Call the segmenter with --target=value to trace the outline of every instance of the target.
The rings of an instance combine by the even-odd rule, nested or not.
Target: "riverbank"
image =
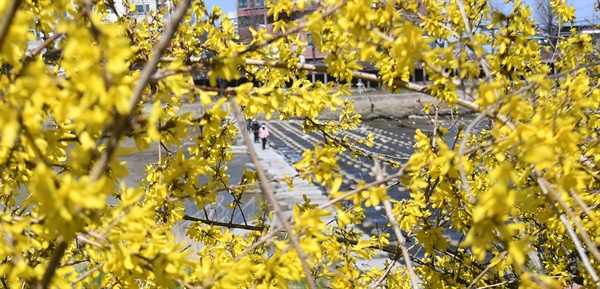
[[[360,114],[362,120],[375,120],[379,119],[396,120],[426,116],[422,110],[425,105],[436,102],[437,98],[421,93],[404,91],[396,94],[392,94],[386,91],[373,90],[368,92],[363,93],[353,92],[352,95],[340,97],[353,102],[355,111]],[[181,113],[190,112],[196,117],[203,111],[201,104],[197,102],[193,103],[184,103],[179,112]],[[332,111],[327,109],[317,117],[324,120],[334,120],[338,119],[340,110]],[[450,115],[453,111],[448,108],[442,108],[439,113],[441,115]],[[468,113],[466,109],[458,109],[461,114]],[[258,118],[264,120],[264,116],[258,116]],[[277,119],[277,113],[272,118]],[[464,97],[463,93],[458,94]]]

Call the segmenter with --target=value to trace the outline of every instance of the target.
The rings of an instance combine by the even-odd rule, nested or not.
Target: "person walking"
[[[252,128],[254,135],[254,143],[259,143],[259,134],[260,124],[254,119],[252,122]]]
[[[250,133],[252,129],[252,119],[247,119],[246,122],[246,128],[248,133]]]
[[[262,142],[262,147],[263,151],[266,147],[266,143],[268,135],[269,137],[269,132],[267,127],[266,124],[263,123],[260,128],[259,133],[259,137],[261,138]]]

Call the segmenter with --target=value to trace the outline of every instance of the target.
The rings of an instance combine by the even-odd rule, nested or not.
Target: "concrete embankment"
[[[355,94],[346,98],[354,102],[354,108],[357,113],[361,114],[363,120],[384,119],[402,119],[417,116],[422,116],[425,114],[422,110],[423,106],[429,103],[435,103],[437,99],[424,93],[405,92],[398,94],[391,94],[383,92],[380,93],[375,91],[363,94]],[[326,119],[338,119],[336,112],[331,112],[327,111],[319,117]],[[443,116],[451,113],[451,109],[445,108],[440,111]],[[459,95],[463,95],[461,92]]]

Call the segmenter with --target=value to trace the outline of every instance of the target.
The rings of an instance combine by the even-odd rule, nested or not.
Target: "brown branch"
[[[103,245],[97,242],[91,240],[82,235],[80,235],[76,237],[76,239],[82,242],[93,246],[97,248],[102,248],[103,246]]]
[[[4,40],[8,33],[9,28],[10,30],[11,23],[15,15],[22,0],[12,0],[11,3],[5,12],[0,23],[0,45],[2,45]]]
[[[195,88],[200,89],[205,91],[209,91],[218,92],[222,94],[227,95],[234,94],[235,92],[235,90],[231,88],[227,88],[223,89],[224,88],[219,88],[207,86],[196,85]]]
[[[257,231],[262,231],[267,228],[269,227],[265,226],[258,226],[248,225],[229,223],[215,221],[203,219],[198,218],[187,215],[184,215],[183,218],[184,220],[196,222],[200,222],[205,224],[217,226],[224,227],[231,229],[231,228],[248,230]]]
[[[261,231],[268,228],[268,226],[258,226],[237,224],[221,222],[214,221],[202,219],[194,217],[188,215],[184,215],[183,219],[188,221],[199,222],[206,224],[229,228],[244,229],[244,230]],[[395,254],[399,254],[398,249],[389,245],[379,247],[381,246],[369,246],[369,248],[380,250],[388,253]],[[335,239],[339,242],[352,245],[357,245],[358,241],[342,237],[338,237]]]
[[[384,272],[378,279],[373,287],[376,288],[380,287],[384,280],[387,279],[393,268],[398,260],[400,256],[400,254],[395,254],[394,258],[392,258],[392,262],[390,262]]]
[[[40,53],[45,48],[51,43],[64,34],[61,33],[54,33],[51,37],[45,40],[41,45],[34,49],[31,53],[31,57],[34,57]]]
[[[28,59],[30,59],[34,57],[40,53],[45,48],[50,44],[60,37],[64,35],[63,33],[59,33],[55,31],[54,31],[52,36],[47,39],[39,46],[34,49]],[[78,15],[77,14],[77,18],[81,17],[86,13],[86,9],[82,9]],[[62,49],[59,50],[62,51]]]
[[[171,76],[182,73],[187,73],[191,71],[196,68],[202,68],[202,66],[198,67],[188,66],[179,69],[173,70],[163,71],[162,69],[154,73],[150,78],[150,82],[152,83],[156,83],[163,79],[168,77]]]
[[[403,258],[411,279],[411,284],[414,289],[418,289],[418,280],[415,272],[413,266],[408,250],[406,246],[406,239],[402,233],[397,220],[392,211],[392,206],[389,200],[382,201],[383,202],[387,217],[390,221],[392,225],[393,230],[398,240],[399,245],[402,253]]]
[[[494,267],[497,263],[492,262],[474,279],[472,281],[468,287],[466,288],[469,289],[473,288],[478,281],[485,276],[486,273]],[[507,251],[503,251],[498,257],[498,259],[501,259],[505,257],[508,253]]]
[[[406,163],[400,170],[399,172],[392,175],[386,176],[380,179],[370,183],[364,186],[351,191],[343,195],[333,199],[331,199],[324,203],[319,206],[319,208],[326,208],[331,206],[353,195],[361,192],[366,190],[371,187],[382,185],[392,180],[402,177],[406,173],[407,169]]]
[[[58,267],[63,256],[69,244],[64,240],[60,239],[58,243],[52,254],[51,258],[49,262],[46,270],[38,287],[41,289],[45,289],[49,287],[52,278],[55,272]]]
[[[103,264],[98,264],[98,265],[91,269],[86,272],[80,276],[75,280],[71,282],[71,284],[72,286],[83,280],[91,274],[103,267]]]

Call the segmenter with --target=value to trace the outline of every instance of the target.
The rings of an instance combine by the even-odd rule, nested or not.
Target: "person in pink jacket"
[[[262,149],[264,150],[266,147],[266,143],[268,135],[269,137],[269,132],[267,127],[266,124],[263,123],[260,128],[259,131],[259,137],[262,141]]]

